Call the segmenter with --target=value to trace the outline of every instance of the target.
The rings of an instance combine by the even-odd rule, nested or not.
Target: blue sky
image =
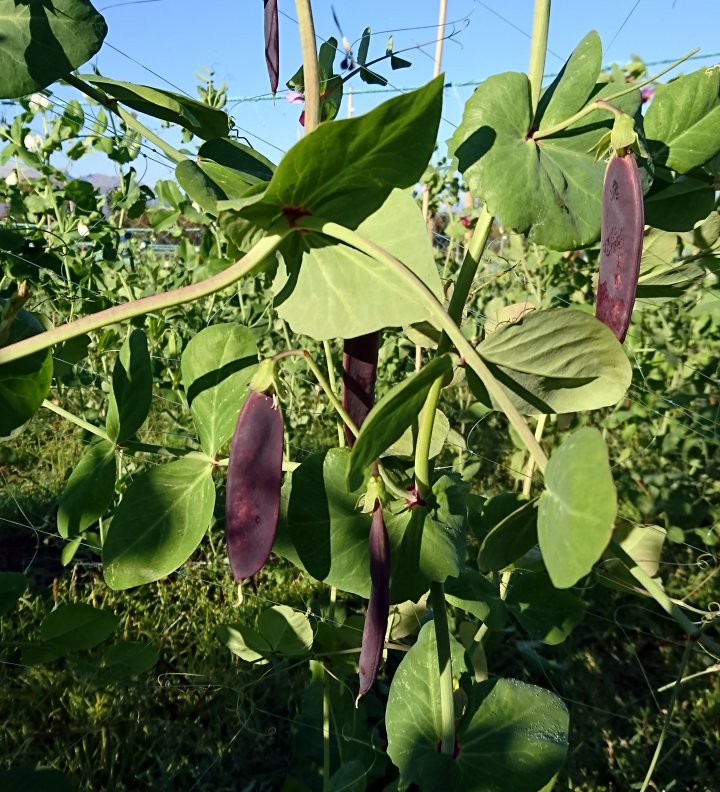
[[[233,102],[228,106],[241,135],[247,136],[253,146],[276,162],[302,132],[297,122],[300,108],[283,99],[284,84],[301,63],[293,0],[280,0],[281,88],[275,101],[267,101],[269,86],[264,62],[261,0],[120,0],[94,3],[108,21],[109,35],[93,62],[107,77],[144,83],[196,95],[196,73],[203,66],[213,69],[217,82],[227,81]],[[604,48],[604,64],[628,61],[634,52],[648,62],[671,60],[699,46],[701,58],[682,67],[686,72],[720,60],[720,2],[716,0],[605,0],[599,3],[582,0],[553,0],[546,74],[556,73],[579,40],[592,28],[599,32]],[[456,84],[480,80],[502,71],[527,71],[533,0],[448,0],[448,33],[455,33],[444,45],[443,70],[452,87],[446,89],[440,139],[445,141],[461,118],[463,105],[473,89]],[[377,68],[398,90],[418,86],[432,77],[439,0],[364,0],[360,2],[315,0],[313,4],[317,38],[339,37],[330,9],[333,4],[345,35],[355,46],[365,26],[372,27],[370,57],[383,54],[388,35],[393,34],[395,50],[425,45],[402,55],[414,64],[408,69],[393,72],[384,63]],[[354,79],[354,113],[358,115],[393,95]],[[171,174],[171,168],[149,161],[145,180],[151,182]],[[94,169],[111,173],[112,165],[84,161],[73,166],[76,175]],[[150,121],[150,126],[160,130],[160,124]]]

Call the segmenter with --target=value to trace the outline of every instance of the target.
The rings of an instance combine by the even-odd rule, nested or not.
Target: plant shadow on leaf
[[[458,163],[458,168],[462,173],[488,152],[494,144],[497,136],[495,130],[488,126],[482,126],[471,134],[457,149],[455,153]]]
[[[190,384],[187,390],[187,395],[188,405],[191,406],[194,400],[202,393],[216,387],[234,374],[243,370],[257,363],[257,356],[246,356],[246,357],[233,360],[217,369],[199,377]]]

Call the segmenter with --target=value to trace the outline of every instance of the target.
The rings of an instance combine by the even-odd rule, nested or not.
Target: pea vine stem
[[[431,582],[430,591],[438,657],[441,727],[441,753],[448,755],[453,755],[455,748],[455,721],[450,640],[445,597],[443,584],[438,582]]]
[[[530,63],[528,74],[530,85],[532,113],[536,113],[541,93],[547,46],[549,26],[551,0],[536,0],[534,6],[533,29],[531,43]]]
[[[612,539],[610,543],[611,550],[643,588],[660,606],[685,632],[688,636],[699,644],[717,659],[720,658],[720,644],[703,634],[702,628],[689,619],[678,605],[669,597],[660,584],[646,573],[642,568],[624,549],[617,540]]]
[[[254,272],[269,255],[277,249],[289,231],[286,229],[280,232],[270,232],[239,260],[225,270],[208,278],[186,286],[118,305],[89,315],[10,345],[0,348],[0,365],[13,361],[89,332],[97,330],[108,325],[193,301],[210,295],[233,284],[241,278]]]
[[[163,446],[129,440],[117,445],[113,442],[104,430],[57,405],[45,398],[41,406],[99,438],[115,445],[118,450],[128,451],[132,453],[141,452],[157,454],[164,452],[170,456],[200,459],[209,463],[213,462],[212,458],[202,452],[187,448]],[[215,464],[222,465],[228,463],[215,460]]]
[[[472,345],[464,336],[458,325],[448,314],[438,299],[417,275],[402,262],[382,248],[359,234],[338,224],[313,217],[303,217],[298,220],[296,227],[314,231],[353,247],[394,271],[400,276],[427,307],[430,318],[438,328],[445,332],[467,365],[481,378],[489,393],[496,401],[522,439],[526,447],[532,454],[539,469],[544,472],[547,462],[547,457],[522,417],[515,407],[507,394]]]

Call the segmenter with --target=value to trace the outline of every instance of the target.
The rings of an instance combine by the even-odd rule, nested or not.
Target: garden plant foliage
[[[100,49],[108,28],[89,0],[0,2],[5,34],[0,55],[0,96],[17,100],[15,117],[0,126],[0,160],[13,166],[0,191],[0,439],[0,472],[49,416],[83,432],[56,481],[56,537],[75,592],[46,613],[28,593],[27,567],[0,569],[0,612],[5,620],[33,610],[32,628],[3,644],[4,657],[38,675],[64,668],[103,697],[165,670],[163,652],[121,609],[124,602],[172,610],[164,591],[181,598],[208,664],[223,668],[222,703],[230,727],[242,709],[254,726],[276,695],[292,720],[281,767],[257,769],[258,786],[299,790],[406,788],[528,791],[550,789],[557,778],[583,784],[574,753],[602,735],[581,733],[571,703],[584,692],[558,680],[573,661],[580,680],[588,620],[603,603],[636,603],[638,644],[656,631],[685,650],[672,667],[679,677],[710,674],[720,653],[709,582],[663,578],[663,558],[718,541],[717,386],[720,136],[720,70],[703,68],[661,83],[639,67],[602,71],[602,42],[593,30],[581,40],[552,84],[540,89],[547,38],[536,30],[530,74],[504,73],[487,78],[466,103],[461,124],[435,157],[444,94],[441,76],[356,118],[335,119],[349,78],[383,85],[382,67],[405,68],[390,39],[384,56],[369,62],[370,30],[364,31],[356,60],[326,41],[318,52],[307,15],[299,14],[305,62],[287,84],[303,99],[306,135],[276,164],[235,138],[223,90],[204,80],[199,99],[78,70]],[[646,226],[628,223],[626,250],[642,250],[628,339],[593,316],[607,164],[628,156]],[[68,759],[59,772],[17,746],[0,767],[0,787],[93,788],[99,770]],[[343,389],[352,388],[347,341],[363,337],[378,354],[360,427],[343,408]],[[60,153],[76,161],[90,150],[107,154],[122,176],[106,197],[88,181],[68,178],[53,165]],[[678,683],[640,764],[622,771],[647,789],[685,688]],[[147,136],[174,163],[174,177],[148,188],[134,166]],[[265,52],[273,93],[278,80],[278,5],[266,2]],[[223,517],[229,468],[232,498],[245,497],[255,511],[225,511],[233,568],[243,582],[239,604],[226,560]],[[178,149],[145,126],[138,114],[179,127],[188,146]],[[251,419],[258,404],[273,433],[272,471]],[[57,103],[51,86],[60,79],[94,103],[92,118],[78,100]],[[174,246],[170,259],[137,243],[144,231]],[[151,761],[138,753],[136,774],[157,785]],[[218,730],[223,762],[234,768],[229,733]],[[183,758],[175,782],[201,783]],[[652,81],[656,97],[645,110],[640,89]],[[288,673],[290,699],[275,680]],[[301,586],[307,607],[286,592]],[[642,455],[657,440],[657,462]],[[187,691],[175,703],[186,718]],[[445,232],[431,239],[433,216]],[[82,580],[90,565],[103,579]],[[46,135],[34,140],[38,117]]]

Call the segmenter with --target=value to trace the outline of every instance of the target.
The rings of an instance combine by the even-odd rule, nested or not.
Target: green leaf
[[[715,191],[712,183],[706,180],[680,175],[668,182],[663,178],[657,178],[644,200],[645,214],[645,222],[653,227],[668,231],[691,231],[697,223],[706,218],[713,209],[715,202]]]
[[[196,202],[203,210],[217,216],[217,201],[227,199],[227,195],[195,161],[185,159],[176,166],[175,173],[178,182],[182,188],[187,193],[191,200]]]
[[[104,19],[87,0],[53,0],[52,4],[44,0],[0,0],[0,18],[2,22],[2,46],[0,50],[0,99],[20,97],[42,89],[79,67],[98,52],[107,33],[107,27]]]
[[[617,510],[617,496],[610,469],[606,445],[598,429],[584,427],[571,434],[552,454],[545,471],[545,490],[540,498],[538,510],[538,537],[544,562],[555,588],[568,588],[587,575],[601,556],[610,539]]]
[[[55,348],[53,358],[53,376],[57,379],[61,379],[66,375],[70,374],[74,365],[87,357],[88,349],[91,342],[90,336],[83,334],[67,341]]]
[[[258,366],[258,351],[252,332],[242,325],[229,323],[210,326],[202,330],[189,341],[182,355],[181,363],[183,383],[202,448],[212,458],[233,434],[242,405],[247,397],[249,383]]]
[[[541,130],[547,129],[569,118],[583,106],[593,90],[598,79],[602,63],[602,45],[598,33],[593,30],[584,37],[575,49],[557,76],[543,93],[539,102],[536,117],[540,121],[534,125]]]
[[[429,449],[429,458],[434,458],[440,454],[450,431],[450,425],[448,420],[444,413],[439,409],[435,411],[435,416]],[[403,433],[400,438],[391,445],[384,454],[389,456],[412,457],[414,453],[414,446],[413,427],[408,427]]]
[[[124,342],[113,369],[112,384],[106,421],[106,430],[109,437],[115,444],[122,444],[133,436],[143,424],[149,412],[152,398],[152,368],[145,334],[141,329],[135,329]]]
[[[202,460],[186,458],[157,466],[134,478],[113,516],[102,551],[105,582],[114,590],[122,590],[160,579],[179,568],[195,550],[206,532],[213,514],[215,490],[212,478],[212,465]]]
[[[357,55],[357,63],[364,66],[367,61],[367,58],[371,36],[371,27],[366,27],[363,31]]]
[[[308,618],[304,613],[299,612],[288,606],[278,605],[267,609],[262,612],[258,622],[258,628],[261,634],[275,653],[289,657],[307,654],[313,643],[313,630]]]
[[[135,674],[144,673],[156,665],[159,659],[159,654],[154,647],[133,641],[123,641],[108,647],[103,657],[104,666],[121,667]]]
[[[653,159],[680,173],[685,173],[693,168],[703,164],[720,151],[720,69],[716,67],[705,68],[678,78],[665,85],[650,105],[644,119],[644,130]]]
[[[0,616],[2,616],[10,611],[26,590],[28,581],[24,574],[15,572],[0,572]]]
[[[416,421],[430,389],[434,381],[449,372],[453,366],[451,357],[446,354],[433,359],[419,371],[392,388],[371,410],[364,421],[350,457],[347,474],[347,481],[352,490],[359,489],[369,465],[401,437],[404,431]]]
[[[236,199],[245,194],[251,186],[264,183],[270,180],[275,170],[275,165],[260,153],[232,138],[216,138],[206,142],[199,148],[197,165],[226,195],[230,199]]]
[[[362,490],[348,490],[345,483],[345,474],[349,452],[343,449],[332,449],[323,453],[311,455],[287,478],[284,486],[280,520],[273,550],[315,578],[340,589],[367,598],[370,592],[368,541],[372,516],[361,512],[357,506]],[[465,517],[462,498],[457,498],[458,490],[447,476],[435,483],[434,492],[437,507],[431,511],[419,507],[396,515],[385,513],[391,548],[391,585],[390,598],[392,603],[418,598],[429,586],[431,580],[443,581],[450,575],[458,575],[465,556]]]
[[[615,537],[622,547],[649,577],[656,577],[659,573],[661,555],[667,532],[665,528],[654,525],[644,525],[627,523],[621,526],[615,531]],[[626,591],[637,587],[637,582],[625,565],[618,559],[614,557],[609,557],[604,562],[600,576],[601,583],[619,583],[620,590]]]
[[[335,221],[354,229],[367,217],[380,208],[394,188],[406,188],[414,186],[424,171],[434,149],[441,113],[443,80],[440,76],[424,87],[389,100],[363,116],[321,125],[290,149],[277,167],[263,200],[242,210],[242,216],[267,229],[284,214],[290,226],[298,215],[311,214],[327,221]]]
[[[601,200],[606,163],[596,161],[592,149],[612,126],[611,114],[597,109],[563,131],[536,141],[530,137],[532,122],[529,81],[525,74],[508,72],[490,77],[482,83],[466,103],[463,120],[449,143],[449,148],[472,193],[485,202],[491,213],[500,217],[504,227],[527,234],[530,241],[557,250],[571,250],[593,244],[600,236]],[[640,103],[638,91],[613,102],[630,115],[634,115]],[[569,109],[569,102],[584,79],[583,74],[558,101],[558,111]],[[611,83],[596,87],[586,100],[609,95],[618,89],[618,84]],[[585,105],[585,99],[575,109]]]
[[[298,272],[292,261],[286,261],[286,268],[279,271],[273,286],[278,314],[289,323],[293,331],[319,339],[356,337],[390,326],[399,326],[428,319],[428,311],[402,277],[386,266],[352,247],[341,244],[328,244],[328,240],[318,235],[307,235],[303,238],[304,250]],[[380,209],[362,222],[356,231],[404,262],[423,281],[440,301],[443,296],[442,286],[421,211],[408,191],[394,190]]]
[[[367,788],[367,783],[368,769],[358,760],[352,760],[350,761],[344,761],[340,768],[334,772],[330,780],[330,792],[364,792]]]
[[[50,644],[54,648],[62,649],[66,653],[93,648],[107,639],[114,631],[120,623],[119,617],[114,614],[83,603],[74,603],[60,606],[46,617],[41,624],[40,633],[41,640]]]
[[[423,789],[512,790],[516,792],[535,792],[557,772],[565,760],[567,749],[568,714],[562,700],[546,690],[514,680],[501,679],[471,684],[467,678],[461,680],[460,687],[468,691],[468,706],[460,722],[457,735],[458,751],[456,757],[445,756],[436,751],[440,735],[440,694],[438,686],[437,650],[434,625],[429,623],[423,626],[416,643],[404,657],[392,680],[386,714],[389,755],[400,771],[401,785],[418,784]],[[451,636],[451,650],[454,676],[459,677],[467,672],[461,646]]]
[[[143,85],[115,80],[95,75],[81,75],[82,79],[100,88],[123,104],[137,111],[168,122],[177,124],[205,140],[227,136],[229,129],[229,119],[226,113],[184,95]]]
[[[471,613],[483,622],[492,630],[502,630],[506,622],[506,607],[495,587],[482,575],[478,571],[468,567],[463,570],[458,578],[449,577],[445,582],[445,595],[448,602],[453,606]]]
[[[537,544],[537,499],[525,503],[500,521],[488,534],[483,541],[478,554],[478,565],[482,571],[498,571],[507,567],[521,557]]]
[[[223,624],[218,626],[216,630],[216,638],[234,654],[247,662],[265,664],[272,652],[271,647],[267,640],[256,630],[246,625],[239,623],[235,624]]]
[[[588,313],[566,309],[552,309],[527,312],[519,321],[500,325],[477,348],[478,353],[489,364],[494,375],[504,386],[517,409],[526,414],[575,412],[594,409],[615,404],[624,396],[631,382],[632,368],[622,346],[608,328]],[[488,405],[485,387],[478,387],[478,377],[466,367],[468,382],[476,398]]]
[[[96,522],[105,512],[112,502],[114,494],[116,477],[115,445],[105,440],[99,440],[88,447],[68,480],[60,500],[57,517],[58,532],[64,539],[75,538]]]
[[[585,612],[585,603],[569,591],[555,589],[546,573],[517,573],[513,575],[506,602],[507,606],[533,640],[538,640],[548,645],[556,645],[562,643],[582,620]]]
[[[52,357],[49,350],[42,350],[19,360],[0,365],[0,438],[8,436],[31,418],[41,405],[49,390],[52,378],[53,368]],[[37,319],[25,310],[20,310],[10,326],[8,336],[4,343],[0,342],[0,346],[13,344],[44,331],[43,327]],[[0,310],[6,301],[0,299]]]
[[[694,262],[675,261],[677,250],[677,234],[669,233],[656,229],[651,229],[645,234],[636,297],[638,299],[674,298],[680,295],[694,284],[705,277],[705,270]]]

